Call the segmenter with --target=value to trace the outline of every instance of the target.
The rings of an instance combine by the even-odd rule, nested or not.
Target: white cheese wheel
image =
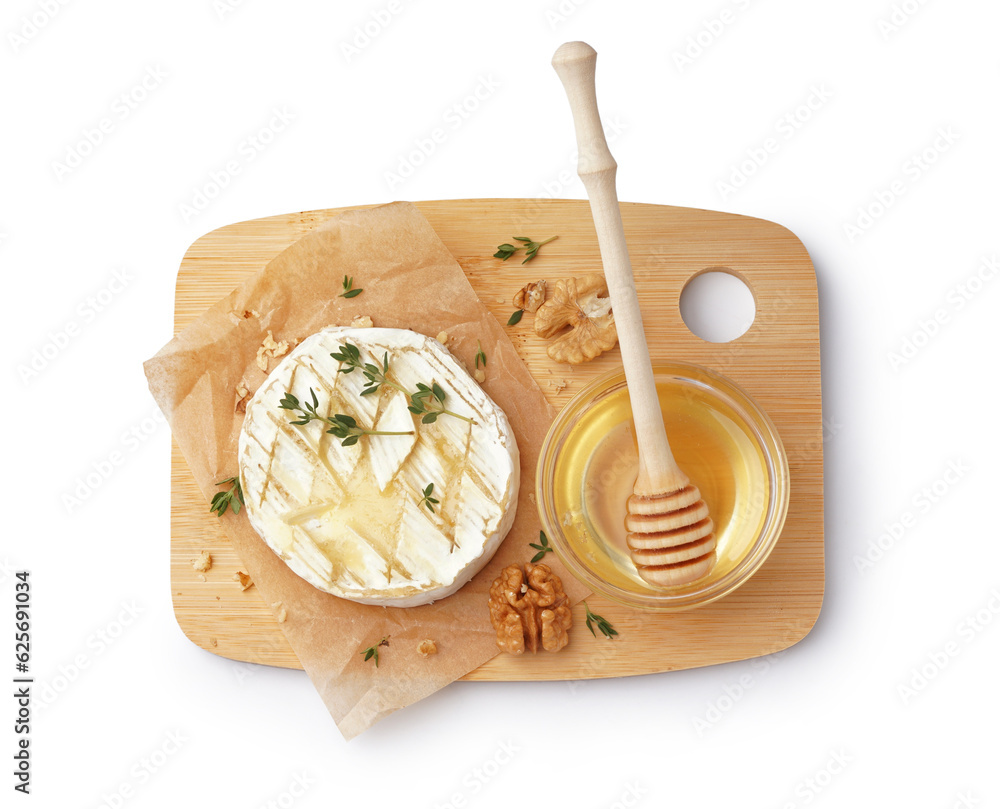
[[[239,443],[240,479],[251,524],[265,542],[294,572],[321,590],[359,603],[403,607],[429,603],[454,593],[490,560],[514,521],[519,481],[519,452],[507,418],[448,351],[435,340],[406,329],[330,327],[307,338],[279,363],[248,403]],[[409,401],[402,392],[384,384],[375,395],[360,395],[367,382],[360,369],[340,374],[341,364],[331,357],[347,342],[359,347],[362,363],[380,363],[388,355],[389,379],[412,393],[419,383],[437,383],[446,391],[445,408],[472,419],[471,423],[447,414],[428,425],[408,410]],[[390,431],[414,431],[414,435],[361,437],[358,443],[347,447],[326,431],[330,425],[317,420],[301,426],[292,424],[299,414],[278,406],[287,391],[303,402],[312,402],[310,390],[316,395],[320,415],[348,414],[363,428]],[[425,488],[433,482],[434,512],[421,502]]]

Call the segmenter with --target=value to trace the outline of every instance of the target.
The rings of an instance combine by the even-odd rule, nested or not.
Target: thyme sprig
[[[338,296],[349,299],[357,296],[364,292],[362,288],[355,289],[353,286],[354,281],[353,277],[349,277],[345,274],[342,284],[344,292]]]
[[[410,395],[410,404],[408,408],[412,413],[421,416],[421,422],[425,424],[432,424],[442,415],[450,415],[473,424],[472,418],[456,413],[445,408],[444,404],[446,397],[445,391],[438,383],[434,382],[429,386],[423,383],[417,383],[417,391]]]
[[[479,369],[481,365],[484,370],[487,364],[487,358],[481,346],[481,342],[477,340],[478,349],[475,355],[475,368]]]
[[[378,391],[383,385],[387,385],[403,393],[409,400],[408,409],[415,414],[422,416],[422,423],[434,423],[440,415],[450,415],[473,424],[473,419],[459,414],[445,408],[444,404],[447,394],[436,381],[429,386],[423,383],[418,383],[416,392],[410,392],[397,383],[388,378],[389,366],[387,351],[381,363],[365,363],[361,360],[360,348],[346,341],[338,351],[329,356],[343,364],[338,373],[350,373],[357,369],[361,369],[367,381],[367,387],[361,391],[361,395],[369,395]]]
[[[594,629],[594,624],[608,639],[612,639],[620,633],[602,616],[592,613],[585,601],[584,603],[586,614],[586,625],[591,632],[596,638],[596,633]]]
[[[538,552],[530,560],[532,564],[539,562],[545,555],[553,550],[544,531],[540,531],[540,543],[528,543],[530,547],[535,548]]]
[[[211,501],[210,513],[216,513],[220,517],[226,513],[227,509],[231,508],[233,514],[238,515],[240,511],[241,506],[245,504],[241,485],[238,477],[232,477],[216,483],[217,486],[232,484],[228,491],[221,491],[215,494]]]
[[[434,483],[432,482],[425,487],[422,492],[423,496],[417,506],[425,506],[431,513],[435,513],[434,505],[439,504],[440,501],[432,496],[434,488]]]
[[[378,649],[383,646],[388,647],[389,645],[389,635],[385,636],[376,644],[363,650],[360,654],[364,655],[364,662],[366,662],[370,659],[374,658],[376,669],[379,664],[379,654]]]
[[[318,400],[314,390],[309,388],[311,401],[302,402],[295,396],[287,392],[279,403],[279,408],[299,412],[299,418],[290,422],[295,425],[305,425],[316,419],[330,425],[326,432],[340,438],[343,446],[347,447],[358,443],[361,437],[365,435],[413,435],[415,431],[390,431],[372,430],[359,426],[355,418],[345,414],[337,414],[331,417],[321,415],[317,412]]]
[[[529,262],[535,257],[540,247],[558,238],[558,236],[554,236],[540,242],[536,242],[527,237],[513,237],[515,241],[524,243],[516,246],[510,243],[506,243],[499,245],[494,257],[499,258],[504,261],[508,259],[520,250],[526,250],[525,257],[521,264]]]
[[[384,384],[392,387],[409,396],[408,392],[403,387],[392,381],[387,377],[389,366],[387,351],[384,354],[382,363],[365,363],[361,360],[359,348],[355,345],[345,342],[338,352],[331,353],[330,356],[344,365],[337,373],[350,373],[357,369],[362,370],[368,385],[361,391],[361,395],[370,395],[377,392]]]

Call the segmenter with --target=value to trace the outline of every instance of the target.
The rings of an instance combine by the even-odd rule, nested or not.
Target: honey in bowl
[[[732,382],[709,370],[679,363],[655,368],[659,403],[676,462],[700,490],[716,526],[716,562],[708,574],[689,584],[668,588],[654,588],[639,578],[625,541],[626,502],[633,489],[639,464],[629,397],[621,372],[596,380],[569,403],[555,420],[544,443],[539,464],[538,492],[543,524],[558,554],[575,575],[597,591],[633,606],[666,610],[691,608],[719,598],[737,587],[761,565],[779,536],[788,504],[788,465],[776,430],[752,399]]]

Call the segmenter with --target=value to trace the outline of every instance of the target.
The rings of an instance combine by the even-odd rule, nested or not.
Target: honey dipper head
[[[632,559],[641,578],[649,584],[659,587],[672,587],[692,582],[708,573],[714,564],[716,543],[713,522],[697,487],[689,483],[676,490],[653,495],[634,494],[628,499],[625,526],[628,533],[626,538]]]

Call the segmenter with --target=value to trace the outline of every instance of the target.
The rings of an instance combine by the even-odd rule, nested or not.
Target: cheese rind
[[[249,519],[258,534],[295,573],[325,592],[361,603],[388,606],[417,606],[453,594],[490,560],[514,521],[519,483],[519,453],[507,418],[440,342],[409,330],[331,327],[307,338],[279,363],[248,403],[239,443],[240,478]],[[417,382],[436,382],[447,392],[445,407],[474,421],[443,415],[433,424],[424,424],[407,409],[409,402],[402,392],[385,384],[375,395],[360,395],[367,382],[361,370],[341,374],[339,362],[331,358],[347,341],[359,347],[363,363],[379,363],[388,354],[390,380],[413,392]],[[349,414],[365,429],[415,432],[412,436],[363,436],[357,444],[345,448],[321,421],[295,426],[296,413],[278,407],[286,391],[307,403],[315,392],[320,415]],[[434,483],[433,496],[440,501],[432,512],[420,502],[426,485]]]

